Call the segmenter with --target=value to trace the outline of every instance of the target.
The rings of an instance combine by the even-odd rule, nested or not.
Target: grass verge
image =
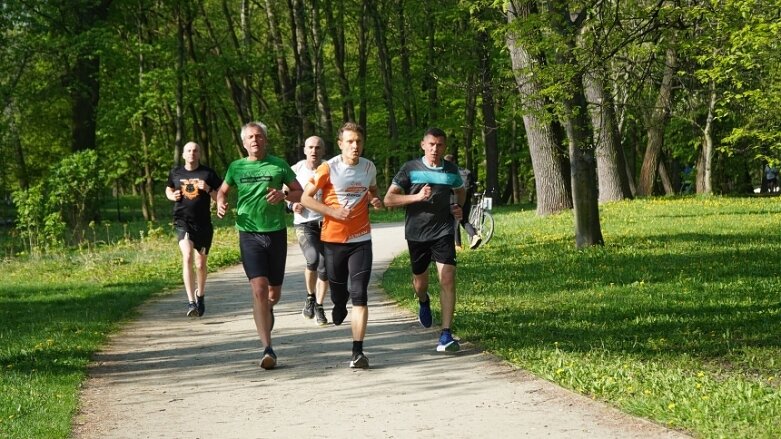
[[[177,288],[181,292],[181,258],[171,226],[137,221],[128,223],[116,222],[102,224],[88,235],[92,240],[75,249],[41,256],[20,255],[0,259],[0,407],[0,438],[64,438],[70,436],[72,417],[77,410],[79,388],[86,375],[86,368],[93,353],[100,349],[110,334],[136,315],[136,307],[151,297]],[[215,235],[209,258],[210,271],[240,262],[238,239],[232,216],[222,220],[215,220]],[[403,211],[372,211],[372,222],[398,221],[403,219]],[[288,242],[295,243],[293,228],[288,226]],[[123,206],[124,216],[131,216]]]
[[[779,281],[781,206],[775,198],[712,198],[650,199],[601,205],[601,223],[606,246],[576,251],[574,245],[572,213],[540,218],[531,211],[495,210],[496,233],[490,244],[475,251],[459,252],[458,297],[455,334],[536,375],[578,392],[609,403],[625,411],[701,437],[781,438],[781,285]],[[382,281],[386,291],[408,308],[416,311],[411,289],[407,255],[396,259]],[[438,285],[432,282],[432,297],[437,295]]]

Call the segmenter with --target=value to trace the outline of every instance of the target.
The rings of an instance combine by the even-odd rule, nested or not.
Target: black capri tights
[[[324,248],[326,267],[331,294],[331,300],[336,305],[344,305],[350,299],[353,306],[366,306],[368,302],[368,286],[371,274],[372,261],[373,257],[371,240],[362,242],[345,244],[331,243],[324,243]]]

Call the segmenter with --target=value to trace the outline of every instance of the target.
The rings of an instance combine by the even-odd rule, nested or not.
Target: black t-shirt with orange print
[[[211,226],[210,193],[200,187],[202,186],[210,191],[217,191],[222,183],[222,179],[210,168],[200,164],[195,170],[188,170],[182,166],[172,169],[169,174],[167,186],[175,190],[181,190],[182,196],[174,205],[173,214],[174,224],[178,226],[188,226],[197,229]]]

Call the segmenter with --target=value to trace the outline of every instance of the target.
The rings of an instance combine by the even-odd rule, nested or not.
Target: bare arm
[[[217,208],[217,214],[219,218],[223,218],[227,211],[228,206],[227,199],[227,195],[231,187],[226,183],[223,182],[216,194]]]
[[[178,201],[181,197],[181,192],[179,189],[175,189],[168,186],[166,186],[166,197],[171,201]]]
[[[300,198],[300,203],[306,208],[319,213],[322,215],[332,217],[338,220],[344,220],[348,218],[351,212],[351,209],[346,207],[341,207],[331,208],[316,199],[315,196],[318,190],[313,184],[307,184],[303,191],[303,193]]]
[[[425,185],[421,191],[416,194],[405,194],[403,189],[395,184],[391,184],[384,198],[384,203],[386,207],[401,207],[418,202],[427,200],[431,195],[431,188],[429,185]]]
[[[369,203],[376,209],[380,209],[384,206],[378,195],[378,190],[377,186],[371,186],[369,189]]]

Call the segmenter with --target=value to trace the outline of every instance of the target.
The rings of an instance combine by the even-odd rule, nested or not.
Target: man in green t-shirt
[[[232,187],[239,189],[236,210],[236,227],[239,231],[239,242],[243,266],[251,287],[253,298],[253,315],[256,329],[264,349],[260,364],[265,370],[276,367],[277,358],[271,344],[271,330],[273,326],[273,307],[280,299],[287,252],[287,238],[285,218],[285,200],[299,202],[302,188],[290,166],[280,158],[267,154],[268,139],[266,126],[259,122],[251,122],[242,127],[241,138],[248,157],[231,162],[217,196],[218,217],[223,218],[228,209],[227,194]],[[288,187],[287,195],[283,190],[283,184]]]

